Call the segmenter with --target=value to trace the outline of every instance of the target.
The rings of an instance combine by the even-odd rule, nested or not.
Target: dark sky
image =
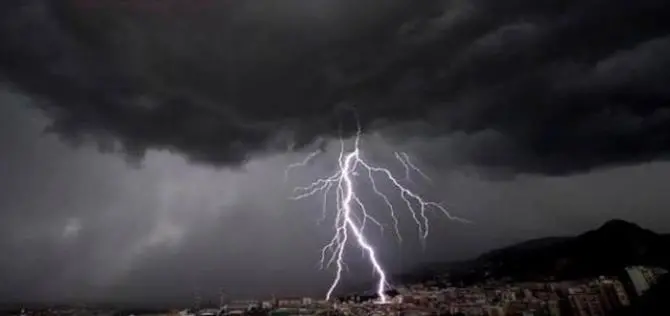
[[[406,150],[434,181],[412,186],[428,198],[446,203],[454,214],[474,221],[472,225],[457,224],[435,214],[426,250],[419,248],[415,228],[404,219],[405,244],[397,245],[390,234],[370,233],[388,270],[400,271],[422,262],[463,259],[501,245],[535,237],[576,233],[596,227],[609,218],[624,218],[660,232],[670,232],[670,197],[665,190],[670,174],[670,28],[670,8],[662,0],[451,0],[325,0],[181,1],[7,0],[0,3],[0,203],[0,297],[6,300],[51,300],[164,301],[191,296],[193,292],[214,293],[221,287],[234,296],[324,293],[333,274],[318,269],[319,249],[332,232],[329,224],[316,225],[321,215],[320,200],[289,201],[293,187],[332,172],[339,146],[335,138],[355,135],[354,109],[364,130],[362,150],[377,162],[402,173],[392,152]],[[284,168],[320,145],[326,153],[284,182]],[[354,284],[370,279],[370,269],[355,251],[350,251],[351,271],[345,283]]]

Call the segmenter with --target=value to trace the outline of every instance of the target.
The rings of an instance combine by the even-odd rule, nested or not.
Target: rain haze
[[[294,189],[335,172],[341,140],[350,147],[360,124],[362,153],[402,177],[404,169],[393,153],[405,151],[431,180],[416,175],[407,185],[427,199],[441,203],[455,216],[469,219],[472,225],[453,221],[440,212],[430,212],[430,233],[423,248],[411,215],[398,208],[403,242],[399,243],[391,228],[367,230],[387,271],[398,274],[424,263],[463,260],[501,246],[533,238],[577,234],[617,217],[659,232],[670,232],[670,196],[666,193],[670,170],[670,20],[670,9],[663,0],[582,0],[578,1],[492,0],[309,0],[194,1],[10,0],[0,2],[0,252],[0,298],[6,302],[45,301],[165,302],[191,299],[195,292],[215,297],[221,288],[234,297],[268,297],[274,294],[323,296],[333,278],[333,269],[319,270],[320,250],[333,236],[332,213],[323,222],[321,196],[293,201]],[[346,254],[350,267],[342,282],[342,289],[375,280],[363,253],[352,248]],[[367,189],[359,193],[379,219],[392,223],[383,203]],[[285,178],[285,169],[319,148],[323,153]],[[392,193],[389,181],[379,181],[380,189]]]

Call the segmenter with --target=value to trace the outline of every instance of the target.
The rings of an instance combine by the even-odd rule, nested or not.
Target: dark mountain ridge
[[[574,237],[550,237],[531,240],[486,253],[473,260],[457,263],[445,263],[442,273],[449,273],[452,281],[469,283],[482,281],[486,279],[500,279],[507,278],[517,281],[562,280],[595,277],[602,275],[619,275],[627,265],[648,265],[668,268],[670,264],[668,249],[670,249],[670,234],[661,235],[624,220],[615,219],[607,222],[597,229],[589,231]],[[399,277],[399,281],[406,282],[424,281],[431,272],[435,275],[436,270],[434,266],[430,271],[418,271]]]
[[[625,266],[642,264],[667,267],[669,262],[667,251],[670,247],[667,236],[657,234],[632,223],[621,220],[610,220],[596,230],[589,231],[575,237],[544,238],[527,242],[487,253],[474,260],[473,265],[475,275],[496,278],[508,277],[519,280],[539,280],[551,278],[558,279],[573,279],[603,275],[617,275]]]

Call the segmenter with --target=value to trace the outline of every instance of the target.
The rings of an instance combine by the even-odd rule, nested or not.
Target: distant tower
[[[194,308],[197,315],[197,313],[201,308],[201,303],[202,299],[198,289],[196,289],[194,297]]]

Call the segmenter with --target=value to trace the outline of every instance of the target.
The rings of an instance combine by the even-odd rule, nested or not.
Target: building
[[[277,307],[288,307],[286,308],[293,307],[302,307],[303,305],[303,298],[283,298],[277,300]]]
[[[217,316],[221,314],[222,314],[223,311],[218,309],[203,309],[197,312],[197,314],[199,316]]]
[[[651,269],[655,276],[657,278],[668,273],[669,272],[665,269],[659,267],[655,267]]]
[[[495,305],[493,306],[488,306],[486,315],[491,316],[505,316],[505,308],[502,306]]]
[[[243,313],[251,309],[260,307],[259,302],[254,300],[234,300],[223,306],[223,310],[227,313],[225,314],[230,315]]]
[[[510,289],[505,289],[501,294],[502,300],[506,302],[512,302],[517,300],[517,297],[515,291]]]
[[[606,311],[611,311],[617,309],[621,307],[630,305],[630,301],[625,289],[623,285],[620,281],[616,280],[612,280],[601,278],[598,283],[601,299],[603,306]]]
[[[309,306],[314,304],[314,300],[312,298],[308,297],[303,297],[302,300],[302,306]]]
[[[555,294],[553,292],[552,294],[547,302],[547,308],[550,316],[561,316],[560,298]]]
[[[636,295],[640,296],[649,289],[652,284],[655,283],[655,279],[654,274],[652,270],[642,266],[632,266],[625,269],[633,285]]]
[[[605,311],[600,300],[600,295],[592,293],[585,292],[579,291],[581,292],[570,294],[569,299],[574,315],[579,316],[605,316]]]

